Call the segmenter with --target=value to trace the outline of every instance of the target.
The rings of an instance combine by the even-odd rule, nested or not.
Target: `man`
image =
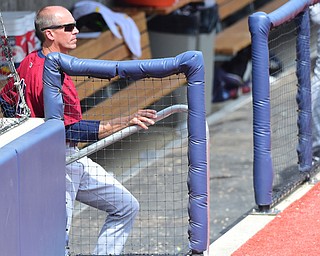
[[[139,209],[139,203],[133,195],[99,165],[88,158],[84,157],[66,167],[66,189],[67,211],[67,238],[69,233],[75,199],[88,205],[107,212],[107,217],[99,235],[97,244],[93,253],[99,255],[120,254],[133,225],[134,219]],[[21,63],[18,69],[19,74],[26,84],[25,92],[26,102],[31,111],[31,117],[44,117],[43,90],[42,75],[45,57],[49,52],[59,52],[67,54],[69,50],[76,48],[76,36],[79,32],[76,27],[74,18],[68,10],[60,6],[49,6],[41,9],[37,14],[35,22],[36,32],[42,43],[42,49],[29,54]],[[96,141],[124,128],[130,125],[138,125],[145,129],[154,123],[156,117],[156,111],[148,109],[142,110],[131,116],[121,117],[108,121],[98,121],[82,120],[80,103],[75,86],[68,75],[64,74],[63,86],[62,86],[64,106],[64,122],[66,129],[66,151],[68,155],[78,151],[76,144],[80,142]],[[13,82],[9,81],[0,93],[1,108],[6,116],[13,116],[18,96],[14,89]]]

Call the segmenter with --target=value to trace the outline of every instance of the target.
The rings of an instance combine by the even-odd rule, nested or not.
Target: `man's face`
[[[56,49],[57,50],[63,53],[66,53],[71,50],[76,48],[76,45],[77,41],[76,36],[79,32],[75,25],[75,20],[71,14],[68,10],[64,10],[62,9],[55,14],[56,18],[56,23],[58,24],[53,24],[54,29],[50,29],[54,40],[53,44]]]

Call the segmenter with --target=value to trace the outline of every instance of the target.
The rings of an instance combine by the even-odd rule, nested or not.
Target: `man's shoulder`
[[[38,66],[43,66],[44,64],[44,58],[41,58],[38,53],[38,51],[34,51],[30,53],[22,60],[22,61],[19,66],[19,70],[23,69],[27,69]]]
[[[40,62],[44,62],[45,58],[43,57],[41,57],[40,50],[36,50],[32,52],[27,55],[25,59],[31,61],[29,60]]]

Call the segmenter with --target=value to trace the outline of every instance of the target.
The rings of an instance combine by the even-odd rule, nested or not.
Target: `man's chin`
[[[70,50],[72,50],[76,48],[77,46],[75,42],[74,45],[73,43],[70,47]]]

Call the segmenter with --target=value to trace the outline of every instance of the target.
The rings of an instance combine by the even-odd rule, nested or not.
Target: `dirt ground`
[[[255,207],[253,188],[253,180],[252,176],[253,166],[253,146],[252,123],[252,110],[251,101],[249,101],[239,108],[237,106],[242,104],[243,99],[238,99],[237,102],[227,102],[221,105],[215,106],[220,113],[216,112],[221,117],[209,125],[210,135],[210,171],[211,169],[210,178],[210,237],[211,241],[216,239],[235,223]],[[228,109],[229,104],[233,104],[237,109]]]

